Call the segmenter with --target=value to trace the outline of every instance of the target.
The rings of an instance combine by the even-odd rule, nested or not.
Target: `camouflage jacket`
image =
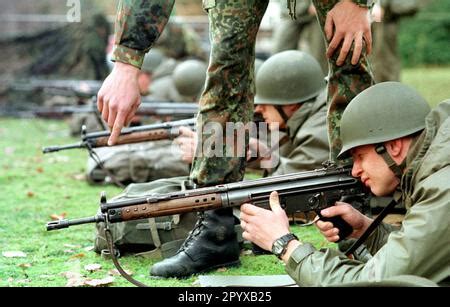
[[[324,91],[314,100],[303,104],[293,115],[287,122],[289,141],[280,147],[279,164],[271,175],[281,175],[295,172],[311,170],[321,168],[322,163],[328,159],[329,151],[326,123],[326,115],[327,111],[326,100],[326,91]]]
[[[140,68],[142,64],[145,55],[156,42],[168,21],[174,5],[175,0],[154,0],[150,1],[144,0],[121,0],[117,9],[116,20],[115,39],[116,45],[114,50],[112,60],[127,63]]]
[[[402,200],[408,210],[400,229],[396,230],[383,224],[367,239],[366,243],[373,254],[372,258],[365,263],[349,259],[334,249],[325,249],[318,251],[308,243],[301,245],[292,253],[285,270],[300,284],[319,286],[347,283],[362,282],[373,282],[382,281],[399,275],[413,275],[423,277],[438,283],[450,276],[450,201],[450,132],[450,100],[447,100],[431,111],[426,120],[426,127],[422,134],[416,138],[409,151],[406,160],[406,167],[401,183]]]

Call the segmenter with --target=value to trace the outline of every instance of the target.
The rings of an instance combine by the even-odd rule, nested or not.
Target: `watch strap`
[[[281,259],[281,258],[285,253],[287,249],[287,245],[288,245],[290,241],[294,240],[298,240],[298,238],[295,234],[291,233],[287,233],[289,234],[284,235],[275,241],[281,241],[282,243],[283,248],[280,254],[276,255],[277,257]]]

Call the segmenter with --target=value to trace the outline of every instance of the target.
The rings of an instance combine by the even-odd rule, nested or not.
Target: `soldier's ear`
[[[399,161],[403,161],[403,156],[404,152],[408,153],[407,152],[408,147],[406,138],[401,138],[393,140],[392,140],[385,143],[385,146],[387,151],[392,158],[393,159],[397,162],[399,159]]]

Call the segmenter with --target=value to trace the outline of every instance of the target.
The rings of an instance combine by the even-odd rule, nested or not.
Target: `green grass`
[[[410,68],[402,70],[401,81],[411,86],[420,92],[425,97],[432,107],[433,107],[444,100],[450,99],[450,67],[433,67],[429,68]]]
[[[85,250],[93,245],[94,225],[86,225],[50,232],[45,231],[45,223],[50,220],[50,215],[66,213],[68,219],[93,215],[97,210],[100,192],[105,190],[109,198],[117,194],[122,190],[112,186],[90,186],[81,178],[85,171],[87,156],[86,151],[76,150],[44,155],[40,152],[43,146],[75,142],[78,140],[69,137],[68,127],[64,122],[35,120],[0,119],[0,252],[11,251],[21,251],[28,255],[24,258],[6,258],[0,254],[0,286],[65,286],[68,279],[61,274],[68,272],[79,272],[89,278],[104,278],[113,267],[112,262],[104,259],[92,251]],[[402,76],[403,81],[418,89],[432,105],[450,97],[450,68],[438,68],[426,69],[405,69]],[[243,254],[240,267],[214,271],[208,274],[231,275],[251,275],[284,274],[284,266],[273,256],[255,256]],[[121,257],[122,266],[133,272],[134,277],[152,286],[197,286],[197,277],[182,280],[172,279],[155,280],[148,277],[149,268],[155,260],[133,257]],[[312,243],[317,247],[327,246],[326,242],[318,233],[314,227],[295,227],[294,231],[304,240]],[[85,271],[84,266],[93,263],[101,264],[102,270],[92,273]],[[128,282],[119,276],[115,276],[115,282],[110,286],[131,286]]]
[[[88,249],[93,245],[94,225],[76,226],[58,231],[46,232],[45,223],[50,220],[50,215],[66,213],[67,219],[94,215],[97,210],[100,192],[105,190],[109,198],[117,194],[122,190],[113,186],[91,186],[82,179],[88,154],[83,150],[74,150],[44,155],[40,152],[43,146],[76,142],[77,139],[69,137],[67,123],[55,121],[7,119],[0,119],[0,207],[0,252],[19,251],[26,253],[26,258],[8,258],[0,255],[0,286],[65,286],[68,281],[63,272],[80,272],[83,276],[93,278],[105,278],[113,267],[112,261],[104,259]],[[283,264],[273,256],[256,256],[243,254],[240,267],[214,271],[209,274],[232,275],[253,275],[284,274]],[[149,267],[157,260],[152,260],[130,256],[121,258],[122,265],[133,272],[134,277],[153,286],[196,286],[197,277],[182,280],[172,279],[153,280],[148,277]],[[296,226],[295,231],[301,236],[312,240],[318,247],[327,244],[318,234],[314,227],[300,229]],[[86,272],[84,266],[93,263],[100,264],[102,269],[93,273]],[[116,275],[112,286],[131,286],[126,280]]]

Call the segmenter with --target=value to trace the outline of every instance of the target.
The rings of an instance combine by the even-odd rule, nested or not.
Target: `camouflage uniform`
[[[269,0],[229,1],[203,0],[203,7],[208,14],[211,46],[210,60],[205,87],[201,98],[197,129],[199,134],[197,152],[190,175],[193,181],[199,186],[205,186],[242,180],[245,169],[245,148],[239,148],[244,154],[227,157],[227,135],[224,134],[222,148],[214,148],[215,143],[208,146],[208,141],[213,135],[204,132],[204,126],[213,123],[221,125],[225,129],[227,122],[245,124],[251,121],[253,116],[255,43],[259,26],[268,4]],[[235,265],[239,263],[239,248],[233,227],[234,218],[226,208],[206,212],[196,225],[195,229],[174,257],[153,265],[150,275],[169,277],[178,277],[187,276],[219,266]],[[174,5],[174,0],[164,0],[141,1],[122,0],[118,9],[115,41],[117,45],[112,59],[140,67],[144,55],[152,46],[158,38],[168,20]],[[339,136],[339,121],[343,110],[349,101],[359,92],[373,83],[364,54],[358,65],[351,65],[349,56],[343,66],[338,67],[334,64],[339,53],[337,49],[330,67],[329,85],[330,107],[329,121],[332,150],[331,159],[335,159],[341,147]],[[338,1],[324,0],[315,3],[322,28],[326,14]],[[231,135],[233,145],[237,146],[235,136]],[[248,134],[243,145],[248,146]],[[216,155],[221,151],[223,158]],[[206,147],[200,152],[201,147]]]
[[[329,106],[327,120],[330,145],[330,160],[337,161],[336,158],[342,146],[339,134],[340,121],[343,111],[348,103],[360,92],[366,88],[374,84],[373,78],[367,58],[365,49],[364,47],[360,60],[356,65],[351,65],[351,56],[347,56],[345,63],[341,66],[336,66],[336,61],[339,55],[339,50],[336,51],[329,62],[329,71],[328,80],[329,84],[328,91],[328,100]],[[316,8],[317,17],[323,31],[327,12],[331,10],[339,0],[313,0],[313,3]],[[349,54],[353,53],[353,45],[352,47]]]
[[[210,24],[210,39],[212,44],[211,57],[206,87],[201,100],[199,131],[209,122],[218,122],[224,125],[226,121],[233,122],[240,121],[246,123],[252,119],[252,103],[254,94],[253,75],[255,38],[268,1],[250,1],[242,2],[203,0],[204,8],[208,13]],[[118,14],[116,37],[117,44],[113,59],[140,67],[143,56],[152,46],[160,34],[170,15],[174,1],[125,1],[120,2]],[[336,52],[330,64],[329,85],[329,112],[328,116],[329,134],[332,151],[330,159],[334,160],[341,147],[339,136],[339,121],[343,110],[349,101],[358,93],[373,83],[373,81],[364,52],[359,63],[353,66],[348,56],[344,65],[338,67],[335,63],[339,52]],[[213,157],[195,159],[191,176],[200,186],[242,180],[245,163],[244,158],[222,158]],[[322,28],[328,11],[332,9],[339,0],[314,0],[318,18]],[[199,144],[210,136],[203,134],[203,139]],[[137,22],[143,19],[144,23]]]
[[[189,57],[193,57],[205,60],[207,59],[205,52],[201,47],[200,37],[198,35],[192,28],[185,24],[177,23],[169,21],[163,32],[154,46],[162,49],[166,56],[177,59],[181,59]]]

